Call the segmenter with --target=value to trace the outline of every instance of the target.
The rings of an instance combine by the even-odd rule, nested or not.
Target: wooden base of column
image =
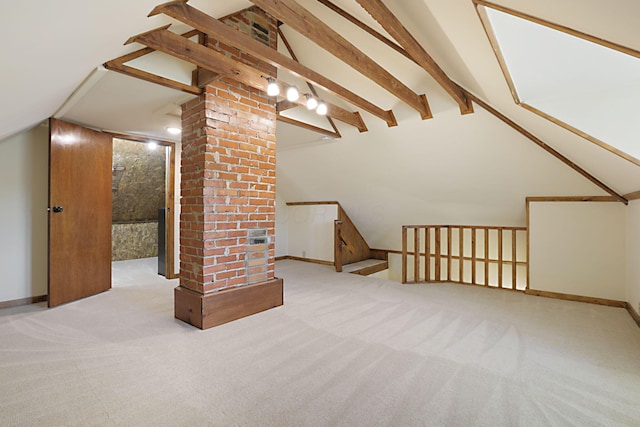
[[[201,329],[206,329],[235,320],[276,307],[283,305],[283,279],[276,278],[270,281],[229,289],[207,294],[203,294],[178,286],[174,291],[174,312],[176,318]]]

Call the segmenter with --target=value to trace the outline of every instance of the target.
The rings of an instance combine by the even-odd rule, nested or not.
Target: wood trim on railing
[[[400,250],[388,249],[370,249],[373,251],[383,251],[390,254],[402,255],[404,253]],[[498,263],[499,261],[498,259],[494,259],[490,258],[488,260],[483,257],[477,259],[478,262]],[[525,261],[517,261],[516,264],[520,266],[524,266],[528,263]],[[460,259],[460,255],[452,255],[450,259],[456,260]],[[472,257],[463,256],[463,260],[470,261]],[[413,251],[407,251],[407,254],[412,256],[416,253]],[[503,263],[507,264],[511,264],[511,260],[503,260]],[[420,256],[425,256],[426,252],[420,252]],[[433,257],[436,255],[432,253],[431,256]]]
[[[289,206],[297,206],[318,205],[338,205],[340,204],[336,201],[310,201],[306,202],[287,202],[286,205]]]
[[[423,228],[427,227],[432,228],[438,227],[443,228],[450,227],[454,228],[477,229],[484,229],[488,228],[494,230],[512,230],[525,231],[527,227],[521,226],[488,226],[468,225],[446,224],[440,225],[427,225],[429,226],[421,225],[405,225],[402,227],[413,228]]]

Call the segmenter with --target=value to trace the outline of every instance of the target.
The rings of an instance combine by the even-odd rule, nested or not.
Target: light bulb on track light
[[[297,101],[299,99],[300,95],[298,89],[294,86],[289,86],[286,93],[286,97],[288,101],[293,102]]]
[[[327,105],[323,102],[322,102],[317,106],[316,112],[320,115],[326,115],[328,110]]]
[[[275,79],[271,78],[267,78],[268,85],[267,86],[267,94],[270,96],[278,96],[280,92],[280,89]]]
[[[315,98],[308,94],[305,95],[307,99],[306,104],[307,109],[312,110],[316,109],[318,106],[318,102]]]

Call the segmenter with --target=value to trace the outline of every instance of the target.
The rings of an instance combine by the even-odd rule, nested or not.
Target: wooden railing
[[[372,259],[388,260],[388,253],[383,251],[372,251],[359,231],[340,204],[338,202],[338,218],[334,223],[334,251],[335,267],[337,272],[341,272],[343,265],[345,265],[368,259]]]
[[[452,225],[408,225],[402,227],[402,283],[450,282],[525,291],[528,287],[527,227],[472,226]],[[413,258],[409,264],[409,256]]]

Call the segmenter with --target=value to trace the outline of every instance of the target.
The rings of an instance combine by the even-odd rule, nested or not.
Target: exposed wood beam
[[[455,83],[451,80],[433,59],[403,25],[397,17],[383,4],[381,0],[355,0],[404,48],[404,49],[421,67],[431,75],[434,79],[458,104],[462,114],[473,113],[473,108],[471,102],[466,96],[464,91]]]
[[[131,37],[126,44],[136,42],[217,73],[227,75],[240,82],[257,89],[266,91],[267,82],[260,71],[226,56],[211,49],[189,40],[167,30],[166,26]],[[332,104],[326,102],[329,116],[358,128],[363,133],[367,128],[359,114],[350,112]],[[304,105],[304,101],[300,100],[298,105]]]
[[[431,119],[432,115],[425,95],[418,95],[375,62],[347,40],[293,0],[250,0],[256,5],[320,46],[365,76],[370,79],[419,112],[423,119]]]
[[[467,95],[471,100],[515,130],[533,142],[558,159],[600,188],[612,196],[618,201],[628,205],[628,200],[573,162],[522,127],[471,93],[467,92]]]
[[[526,104],[520,103],[516,93],[510,76],[507,72],[505,75],[514,98],[515,102],[524,108],[529,110],[549,120],[606,149],[613,152],[631,162],[637,164],[638,160],[619,151],[617,151],[603,142],[596,139],[552,117],[541,112]],[[328,0],[317,0],[321,3],[340,14],[354,24],[358,26],[374,37],[382,41],[393,48],[398,52],[414,62],[416,61],[401,47],[348,13],[332,3]],[[481,0],[474,0],[475,4],[490,7],[494,7],[507,13],[514,12],[510,9],[503,8]],[[544,21],[540,21],[541,25],[552,25]],[[465,89],[466,98],[471,99],[470,95]],[[482,19],[484,18],[479,8],[477,10]],[[506,71],[506,66],[502,66],[503,71]],[[620,51],[624,51],[619,45],[618,47]],[[501,55],[499,55],[499,62],[501,59]],[[487,31],[489,27],[485,25]],[[495,48],[498,44],[493,44]],[[572,34],[569,30],[568,33]]]
[[[628,200],[636,200],[640,199],[640,191],[636,191],[634,192],[623,195]]]
[[[220,74],[212,71],[201,67],[197,67],[195,71],[195,83],[199,88],[203,88],[214,81],[224,76]]]
[[[387,122],[388,127],[398,125],[392,111],[384,110],[354,93],[312,70],[242,33],[226,25],[220,21],[194,8],[182,1],[174,1],[157,6],[150,14],[150,16],[162,13],[193,27],[209,35],[233,46],[270,64],[288,71],[319,86],[359,108]]]
[[[292,58],[295,62],[300,63],[291,45],[286,37],[278,26],[278,34],[282,40],[288,52]],[[314,86],[310,82],[306,82],[307,85],[312,94],[316,97],[319,97],[318,93]],[[335,132],[339,134],[339,131],[332,118],[327,116],[328,123],[331,125]]]
[[[416,62],[403,48],[386,37],[373,29],[343,9],[328,0],[318,0],[319,2],[338,14],[380,41],[412,61]]]
[[[287,100],[282,100],[284,101],[279,101],[276,106],[277,111],[280,112],[297,107],[299,106],[296,102],[292,102]]]
[[[106,62],[108,63],[103,64],[106,69],[118,72],[125,75],[147,81],[152,83],[157,84],[173,89],[182,91],[190,94],[197,95],[201,94],[201,89],[196,86],[192,86],[173,80],[169,79],[150,73],[113,61]]]
[[[125,65],[126,63],[156,51],[153,48],[146,47],[113,59],[103,64],[107,69],[121,73],[128,76],[138,78],[149,82],[185,92],[190,94],[199,95],[201,92],[200,88],[195,85],[188,85],[180,82],[155,75],[130,66]],[[200,34],[197,30],[191,30],[180,35],[186,38],[190,38]]]
[[[326,129],[322,128],[288,117],[278,114],[277,116],[277,120],[299,127],[306,129],[329,136],[333,138],[341,138],[341,134],[337,130],[333,132]]]

